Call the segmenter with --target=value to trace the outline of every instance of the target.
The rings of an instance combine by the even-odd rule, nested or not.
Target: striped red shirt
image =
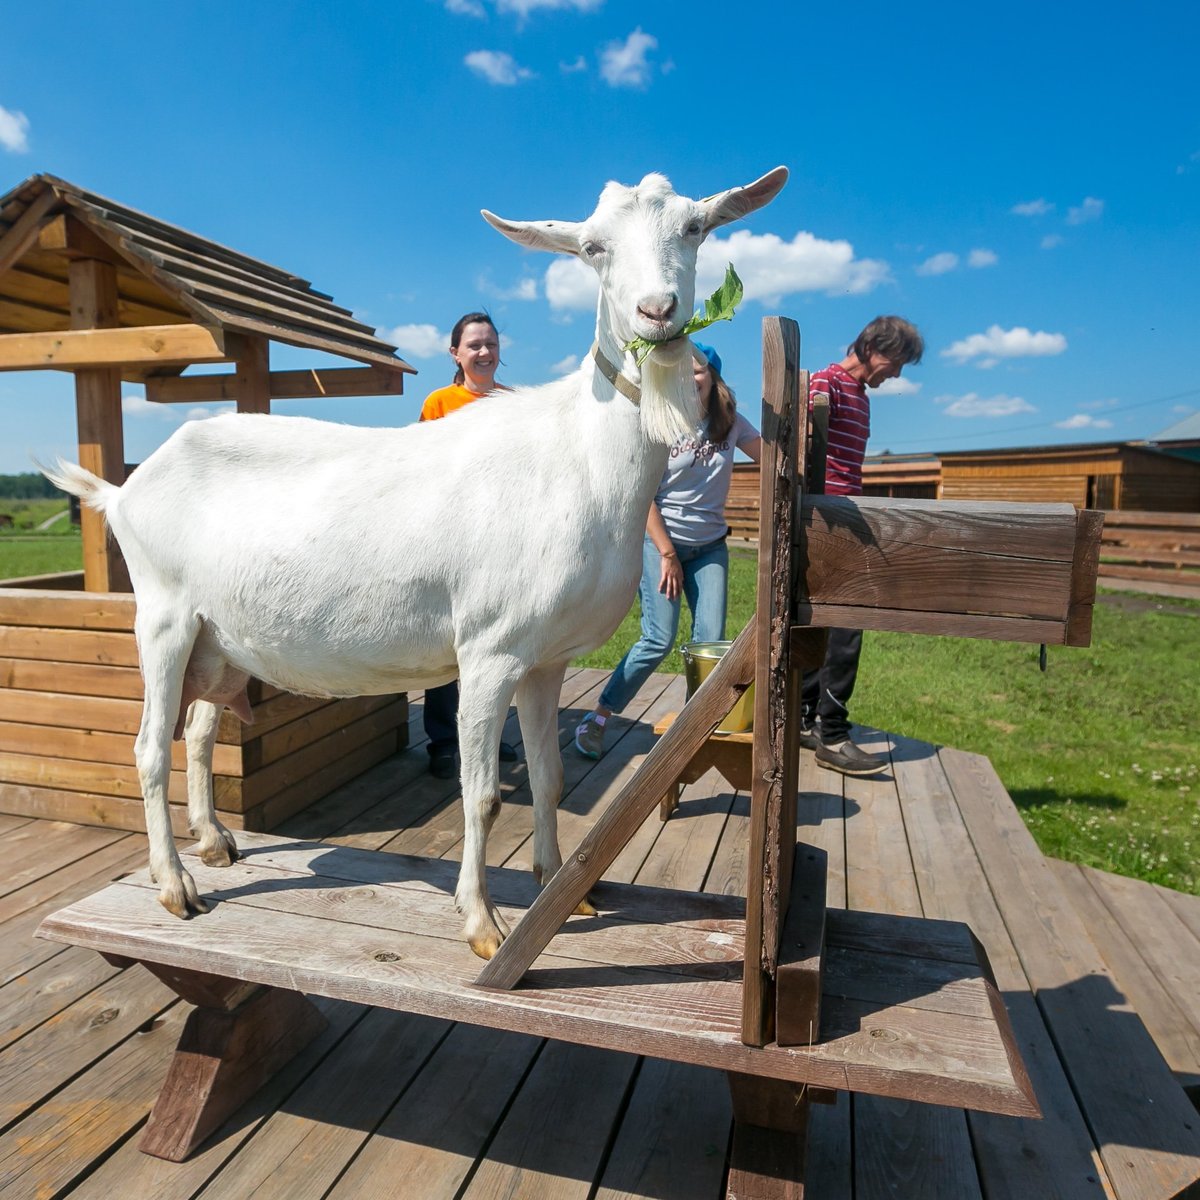
[[[811,374],[809,400],[811,409],[813,397],[819,395],[829,396],[829,416],[826,476],[826,495],[862,495],[863,466],[870,429],[870,405],[865,386],[853,377],[838,363]]]

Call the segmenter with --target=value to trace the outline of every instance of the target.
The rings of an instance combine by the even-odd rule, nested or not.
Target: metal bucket
[[[687,696],[689,700],[719,660],[732,646],[732,641],[712,641],[708,642],[690,642],[683,645],[681,651],[684,660]],[[751,730],[753,724],[754,688],[752,683],[726,717],[716,729],[716,733],[726,734]]]

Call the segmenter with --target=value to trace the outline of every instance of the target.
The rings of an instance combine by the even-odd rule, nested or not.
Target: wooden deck
[[[135,1200],[404,1196],[705,1200],[722,1196],[732,1117],[722,1072],[335,1001],[318,1001],[330,1027],[187,1163],[173,1164],[139,1154],[136,1145],[188,1008],[141,967],[119,970],[91,952],[32,937],[44,916],[145,864],[145,838],[135,834],[0,815],[0,844],[11,867],[0,885],[0,1193],[8,1200],[66,1197]],[[848,780],[801,760],[800,836],[829,852],[831,906],[967,921],[986,948],[1044,1113],[1040,1122],[847,1094],[812,1111],[808,1200],[972,1200],[1113,1197],[1124,1200],[1200,1194],[1200,1119],[1182,1089],[1200,1084],[1200,899],[1042,858],[986,759],[879,734],[892,751],[893,771],[876,779]],[[428,776],[416,702],[410,748],[283,825],[278,833],[345,846],[455,859],[462,831],[455,786]],[[681,807],[665,825],[653,814],[607,874],[611,880],[735,896],[743,892],[747,801],[711,773],[685,790]],[[656,674],[610,731],[605,758],[592,764],[568,749],[560,841],[568,849],[604,808],[651,745],[653,722],[682,704],[682,680]],[[506,803],[488,842],[492,865],[528,868],[531,816],[523,762],[502,769]],[[601,672],[579,671],[563,687],[562,744],[605,680]],[[514,717],[505,738],[520,742]]]

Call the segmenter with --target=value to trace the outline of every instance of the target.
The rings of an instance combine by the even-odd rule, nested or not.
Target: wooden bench
[[[751,759],[753,744],[753,731],[743,731],[726,734],[713,733],[687,765],[662,798],[660,805],[660,819],[667,820],[678,806],[680,794],[683,787],[696,781],[710,769],[715,768],[730,785],[738,791],[749,792],[751,787]],[[668,713],[654,725],[654,735],[662,737],[670,728],[677,718],[677,713]]]
[[[476,985],[479,964],[463,943],[453,901],[457,863],[240,833],[246,857],[227,869],[208,868],[189,852],[186,863],[214,911],[184,923],[162,910],[147,871],[136,873],[46,918],[37,936],[92,948],[118,964],[138,961],[198,1008],[189,1017],[140,1147],[147,1153],[180,1162],[323,1027],[306,993],[723,1069],[744,1119],[763,1098],[744,1082],[776,1081],[778,1099],[820,1090],[849,1089],[1023,1116],[1039,1113],[1000,1000],[968,929],[959,923],[850,912],[831,914],[819,1028],[815,1045],[747,1047],[740,1038],[745,901],[738,897],[602,884],[595,894],[600,916],[569,920],[517,990],[487,990]],[[528,873],[491,869],[488,885],[506,920],[515,925],[538,892]]]

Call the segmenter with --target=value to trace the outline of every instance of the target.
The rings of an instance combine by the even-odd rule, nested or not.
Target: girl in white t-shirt
[[[647,520],[641,584],[641,636],[618,665],[606,685],[595,710],[586,716],[576,730],[574,744],[580,753],[595,760],[601,756],[605,725],[610,714],[620,712],[673,647],[681,615],[681,598],[686,598],[692,614],[692,641],[724,640],[728,566],[724,509],[731,481],[735,447],[757,462],[762,448],[759,432],[736,410],[735,398],[720,374],[721,360],[713,348],[693,342],[694,372],[702,417],[694,433],[676,442]]]

